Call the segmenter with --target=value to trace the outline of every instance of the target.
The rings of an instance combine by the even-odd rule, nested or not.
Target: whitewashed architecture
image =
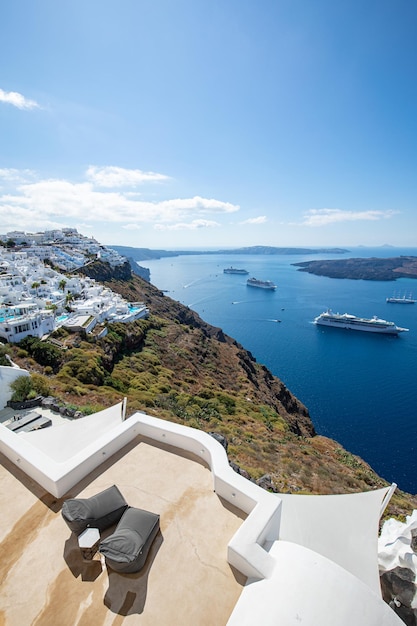
[[[83,330],[88,333],[98,324],[117,322],[128,322],[148,316],[149,311],[144,303],[130,303],[92,279],[64,273],[78,268],[99,257],[114,266],[124,263],[125,259],[116,252],[101,245],[94,239],[81,236],[75,229],[61,229],[33,235],[19,232],[11,232],[0,237],[5,242],[14,240],[18,247],[0,247],[0,337],[8,342],[18,342],[29,335],[41,338],[45,337],[62,325],[70,330]],[[52,269],[51,264],[61,270]]]

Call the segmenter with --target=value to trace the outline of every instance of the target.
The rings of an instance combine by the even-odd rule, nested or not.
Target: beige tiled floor
[[[161,532],[156,538],[143,570],[136,574],[122,575],[102,567],[98,553],[90,564],[82,561],[76,538],[69,530],[60,514],[62,501],[55,499],[27,477],[4,457],[0,455],[0,626],[76,626],[138,624],[142,626],[220,626],[226,623],[240,594],[245,579],[227,564],[227,543],[242,522],[243,516],[218,498],[213,491],[211,471],[200,462],[147,442],[137,440],[105,463],[66,496],[88,496],[116,483],[130,505],[159,513],[161,517]]]

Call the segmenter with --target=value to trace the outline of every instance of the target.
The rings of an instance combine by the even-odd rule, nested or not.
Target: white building
[[[57,327],[63,325],[72,330],[82,329],[89,333],[99,323],[120,321],[125,323],[149,316],[149,311],[143,303],[128,303],[121,297],[90,278],[63,274],[44,263],[47,259],[56,267],[60,267],[66,271],[71,271],[85,264],[89,259],[88,255],[95,254],[113,265],[121,264],[126,260],[116,252],[101,245],[94,239],[81,236],[76,229],[54,230],[36,234],[37,243],[22,250],[17,248],[0,249],[0,305],[4,310],[0,320],[0,337],[8,341],[17,342],[29,335],[40,337],[47,335]],[[18,242],[26,243],[33,234],[14,231],[5,236]],[[73,313],[55,320],[54,312],[59,316],[69,305]]]
[[[34,336],[40,338],[51,333],[55,328],[55,319],[52,311],[44,310],[39,310],[36,305],[31,304],[25,305],[20,305],[0,308],[0,337],[8,342],[15,343],[19,342],[27,336]]]

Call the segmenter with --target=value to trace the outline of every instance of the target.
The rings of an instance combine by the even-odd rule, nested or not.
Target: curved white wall
[[[393,611],[366,585],[355,576],[329,559],[303,546],[279,540],[282,500],[277,495],[269,493],[234,472],[231,468],[224,448],[207,433],[140,413],[136,413],[62,463],[57,462],[24,439],[0,425],[0,450],[25,472],[56,497],[61,497],[107,458],[139,435],[191,452],[203,459],[211,469],[214,489],[218,495],[248,514],[246,518],[228,544],[228,562],[249,579],[228,622],[229,626],[251,626],[256,623],[273,626],[278,623],[296,626],[301,620],[308,626],[352,626],[396,626],[402,623]],[[120,413],[121,405],[112,408]]]
[[[218,495],[249,515],[230,541],[228,547],[228,561],[246,576],[257,580],[270,575],[275,562],[263,546],[271,543],[278,538],[281,509],[281,500],[276,495],[269,493],[236,473],[230,466],[223,446],[207,433],[141,413],[137,413],[126,420],[122,421],[87,445],[71,457],[59,462],[31,443],[29,438],[22,438],[0,424],[0,451],[54,496],[60,498],[105,460],[139,435],[191,452],[203,459],[212,471],[214,489]],[[122,408],[120,404],[110,408],[120,416]],[[47,435],[52,446],[52,429]],[[83,420],[87,421],[96,416],[86,416]],[[36,439],[43,435],[40,430]]]

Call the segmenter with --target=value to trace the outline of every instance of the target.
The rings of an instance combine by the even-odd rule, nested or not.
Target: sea
[[[341,254],[265,255],[239,255],[231,253],[184,255],[139,263],[150,269],[150,282],[171,297],[195,311],[207,322],[220,328],[250,351],[257,361],[267,366],[308,409],[317,433],[336,440],[349,451],[362,457],[382,477],[410,493],[417,494],[417,304],[388,304],[385,298],[395,295],[414,294],[417,300],[417,279],[402,278],[395,281],[374,281],[326,278],[300,271],[293,263],[318,259],[335,259],[359,257],[394,257],[402,255],[417,256],[417,248],[408,249],[384,247],[374,249],[360,247]],[[410,330],[397,336],[388,336],[323,327],[313,324],[314,318],[329,308],[338,313],[348,313],[367,318],[376,315]],[[248,276],[273,281],[277,286],[276,292],[248,287],[246,283]],[[249,276],[224,274],[223,269],[231,266],[247,269]]]

